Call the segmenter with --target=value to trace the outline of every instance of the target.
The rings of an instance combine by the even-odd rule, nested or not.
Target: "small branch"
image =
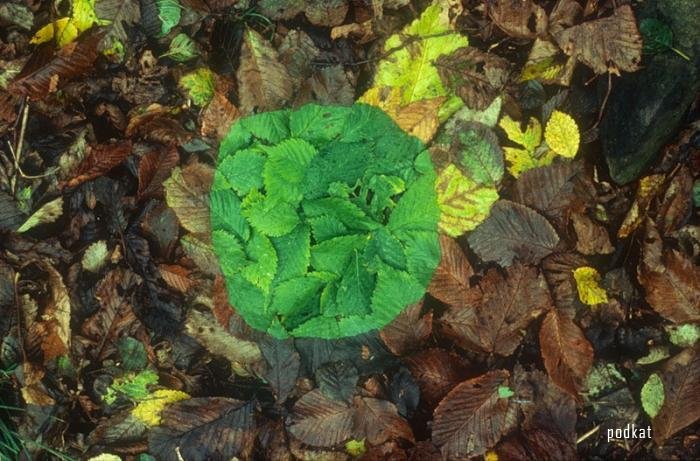
[[[587,432],[577,439],[576,442],[577,445],[581,443],[599,431],[601,425],[597,425],[592,429]]]

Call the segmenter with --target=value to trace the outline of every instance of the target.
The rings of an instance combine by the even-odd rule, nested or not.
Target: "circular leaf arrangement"
[[[352,107],[307,105],[295,111],[285,110],[254,115],[239,120],[222,142],[211,197],[212,241],[224,275],[231,303],[251,326],[280,338],[288,336],[334,338],[356,335],[388,324],[406,306],[421,299],[440,258],[437,228],[439,213],[434,186],[436,175],[427,150],[418,139],[406,134],[380,109],[358,103]]]

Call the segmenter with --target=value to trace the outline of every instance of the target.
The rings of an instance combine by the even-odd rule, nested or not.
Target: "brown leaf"
[[[544,30],[547,23],[547,16],[544,10],[531,0],[487,0],[486,3],[489,15],[496,25],[509,35],[516,38],[534,38],[540,30]],[[531,30],[530,26],[532,17],[534,16],[536,30]]]
[[[212,168],[205,164],[194,162],[182,168],[176,167],[169,178],[164,183],[167,203],[175,212],[182,226],[187,230],[194,233],[210,235],[209,193],[213,180],[214,172]]]
[[[217,274],[215,278],[212,293],[212,312],[218,323],[224,328],[228,328],[229,321],[234,311],[228,300],[228,295],[224,279],[221,275]]]
[[[475,274],[466,256],[457,241],[445,235],[440,235],[441,258],[440,262],[434,273],[433,277],[428,287],[428,293],[442,302],[456,308],[464,306],[468,298],[470,287],[470,278]]]
[[[663,250],[663,243],[658,231],[652,221],[648,220],[646,226],[646,233],[642,253],[642,259],[639,264],[638,271],[638,278],[640,283],[644,288],[646,300],[656,312],[675,323],[700,322],[700,267],[696,265],[688,258],[678,251],[672,249]]]
[[[342,24],[347,14],[349,7],[347,0],[308,0],[305,4],[304,12],[309,21],[315,26],[330,27]]]
[[[134,133],[146,140],[162,144],[168,146],[182,145],[192,138],[192,134],[184,129],[180,122],[169,116],[158,116],[153,118],[146,120],[135,128]]]
[[[517,408],[511,402],[510,398],[500,398],[499,393],[500,386],[508,386],[509,374],[506,370],[496,370],[463,382],[450,391],[435,410],[432,437],[433,443],[439,446],[444,456],[448,458],[468,457],[481,455],[496,445],[503,435],[516,425]]]
[[[494,261],[504,267],[511,265],[514,259],[518,259],[522,262],[536,264],[544,257],[550,254],[560,241],[558,235],[546,219],[533,210],[525,206],[505,200],[500,200],[492,207],[489,217],[478,226],[468,237],[469,246],[483,261]]]
[[[421,317],[421,311],[423,306],[423,302],[419,302],[405,308],[394,320],[383,328],[380,332],[380,336],[382,340],[393,354],[400,356],[411,350],[419,347],[430,335],[432,331],[432,323],[433,315],[431,311]]]
[[[551,290],[552,295],[555,304],[559,310],[566,311],[573,314],[581,304],[578,295],[577,286],[572,272],[577,268],[590,265],[587,259],[575,252],[554,254],[546,258],[542,264],[543,271]]]
[[[48,301],[43,310],[40,319],[33,323],[29,333],[30,337],[36,335],[40,340],[40,345],[45,363],[62,355],[69,353],[71,344],[71,303],[69,295],[61,274],[48,262],[40,260],[39,265],[43,271],[48,274],[47,283],[49,291]]]
[[[161,424],[149,432],[149,451],[161,460],[166,461],[222,459],[227,460],[238,458],[250,459],[256,438],[255,433],[254,405],[253,401],[245,402],[225,397],[209,397],[205,398],[193,398],[171,404],[161,414]]]
[[[282,340],[271,337],[266,337],[264,341],[259,342],[259,346],[268,366],[263,376],[273,389],[277,403],[284,403],[287,398],[294,388],[300,371],[300,356],[294,347],[292,339]]]
[[[185,295],[196,283],[189,277],[191,271],[179,265],[160,264],[158,268],[161,276],[168,286]]]
[[[142,157],[139,163],[138,180],[139,180],[138,197],[141,198],[162,195],[162,184],[170,175],[172,170],[179,162],[179,154],[175,145],[170,147],[157,149],[146,154]]]
[[[700,399],[698,399],[698,389],[700,389],[700,342],[692,348],[688,348],[672,358],[664,365],[662,376],[665,396],[663,406],[652,422],[654,439],[657,444],[661,444],[679,431],[692,424],[700,418]]]
[[[105,32],[99,29],[95,29],[85,34],[76,41],[66,45],[51,57],[46,56],[51,52],[52,44],[47,44],[35,52],[17,77],[8,88],[11,93],[29,96],[34,99],[43,99],[72,79],[81,75],[94,68],[93,64],[98,55],[98,46]]]
[[[688,167],[684,165],[676,174],[671,181],[663,197],[659,211],[657,221],[659,224],[662,235],[667,235],[676,230],[687,220],[693,209],[692,200],[693,178]]]
[[[410,355],[404,359],[412,375],[416,380],[421,392],[421,401],[431,409],[458,383],[467,377],[468,364],[460,356],[439,348],[429,348]]]
[[[545,279],[535,268],[516,264],[509,268],[505,277],[500,274],[498,270],[492,269],[483,277],[478,286],[471,289],[476,293],[472,297],[475,302],[462,308],[452,308],[439,320],[447,335],[458,343],[462,347],[480,352],[494,353],[504,356],[510,356],[519,345],[530,322],[539,316],[542,312],[551,308],[552,304]]]
[[[565,53],[576,58],[593,69],[595,73],[602,74],[609,72],[619,75],[620,70],[631,72],[638,70],[641,59],[642,45],[642,39],[637,28],[635,17],[630,5],[623,5],[618,7],[610,17],[588,21],[553,34],[556,41]]]
[[[618,238],[626,238],[634,232],[645,219],[652,201],[660,191],[665,179],[664,174],[653,174],[640,179],[637,190],[635,199],[626,216],[618,232]]]
[[[577,237],[576,250],[585,255],[606,254],[611,254],[614,250],[610,242],[609,236],[605,227],[595,222],[584,214],[574,213],[572,216],[573,227]]]
[[[112,144],[102,144],[91,146],[88,156],[81,163],[75,176],[65,184],[69,187],[75,187],[87,181],[89,181],[105,174],[118,165],[127,157],[132,153],[132,145],[130,141],[120,141]]]
[[[578,399],[578,392],[593,363],[594,352],[592,346],[584,336],[582,331],[574,322],[570,315],[554,308],[546,316],[539,333],[540,347],[545,367],[552,381],[565,391]]]
[[[444,96],[435,98],[419,100],[398,108],[397,112],[391,116],[399,126],[408,133],[418,138],[425,143],[429,142],[435,134],[440,123],[438,116],[438,109],[445,100]]]
[[[563,439],[555,433],[541,429],[533,429],[529,430],[525,430],[515,435],[510,437],[498,446],[495,450],[499,459],[525,461],[548,461],[571,460],[579,459],[577,454],[575,445]]]
[[[353,426],[354,439],[365,439],[370,445],[379,445],[391,439],[401,439],[413,442],[414,440],[413,433],[407,421],[399,415],[396,406],[392,403],[387,401],[374,398],[357,396],[354,400],[354,405],[356,409]]]
[[[352,437],[353,421],[355,409],[344,402],[329,399],[323,395],[319,389],[314,389],[301,397],[294,406],[291,424],[288,431],[295,437],[306,444],[319,447],[332,447]]]
[[[484,110],[491,104],[496,97],[500,95],[508,82],[510,65],[508,61],[492,54],[486,53],[472,47],[462,47],[450,54],[441,56],[436,60],[435,64],[444,85],[454,91],[464,102],[468,107],[478,110]]]
[[[213,98],[202,112],[200,118],[200,131],[201,135],[214,137],[220,141],[225,137],[234,121],[239,118],[240,114],[238,110],[229,100],[223,92],[216,91]]]
[[[279,62],[277,53],[270,43],[256,31],[250,28],[246,28],[241,48],[240,63],[236,76],[238,81],[239,89],[240,109],[243,114],[250,114],[256,111],[274,110],[281,107],[284,103],[292,98],[292,81],[285,67]]]

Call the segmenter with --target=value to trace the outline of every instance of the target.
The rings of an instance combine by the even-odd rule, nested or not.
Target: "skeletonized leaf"
[[[435,410],[432,437],[433,443],[439,446],[444,456],[448,458],[468,457],[481,455],[497,444],[501,437],[517,424],[516,409],[509,399],[500,397],[498,390],[509,383],[509,373],[504,370],[496,370],[460,383],[443,399]]]
[[[698,389],[700,389],[700,343],[694,347],[686,349],[671,359],[665,364],[662,374],[662,378],[665,397],[663,405],[652,422],[654,439],[659,445],[684,428],[692,424],[700,418],[700,400],[697,396]]]
[[[267,111],[277,109],[292,98],[292,91],[293,83],[285,67],[279,62],[277,53],[270,43],[257,32],[250,28],[246,28],[241,49],[240,65],[236,75],[239,87],[240,109],[245,114],[249,114],[255,111]]]
[[[164,461],[177,461],[184,459],[191,461],[204,461],[214,459],[249,459],[254,447],[255,435],[254,405],[252,401],[247,402],[221,397],[209,397],[207,398],[194,398],[174,403],[163,410],[160,425],[152,430],[149,435],[149,451]]]
[[[507,267],[517,258],[523,262],[536,264],[544,257],[550,254],[559,242],[559,238],[555,231],[546,219],[530,208],[505,200],[501,200],[492,207],[490,216],[474,230],[468,237],[469,244],[473,251],[484,261],[495,261],[502,266]]]
[[[306,444],[319,447],[330,447],[338,444],[352,437],[353,419],[355,409],[344,402],[328,399],[319,390],[315,389],[301,397],[296,403],[293,412],[292,421],[288,431],[295,437]]]
[[[593,349],[591,345],[569,315],[554,308],[546,316],[539,333],[540,347],[545,367],[552,381],[565,391],[578,398],[578,393],[593,363]]]
[[[190,232],[209,235],[210,231],[209,198],[208,194],[213,180],[213,170],[209,166],[199,163],[192,163],[183,168],[175,167],[170,177],[163,184],[165,188],[167,205],[174,210],[182,226]]]
[[[63,212],[63,197],[59,197],[45,204],[30,216],[17,230],[18,233],[26,232],[40,224],[47,224],[52,223],[59,219]]]
[[[563,30],[554,34],[554,38],[565,53],[576,58],[591,68],[598,74],[609,72],[619,75],[620,70],[631,72],[638,70],[641,61],[642,39],[637,28],[635,17],[630,5],[622,5],[615,9],[612,16],[605,18],[592,20]]]
[[[473,269],[462,249],[456,240],[440,234],[441,259],[439,264],[428,287],[428,292],[434,297],[446,304],[457,307],[463,306],[467,298],[467,293],[470,288],[470,279],[474,273]]]

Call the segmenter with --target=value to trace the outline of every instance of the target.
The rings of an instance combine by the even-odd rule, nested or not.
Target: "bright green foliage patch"
[[[226,279],[230,301],[251,326],[280,338],[288,336],[333,338],[351,336],[386,325],[407,305],[421,299],[440,258],[437,225],[440,216],[434,186],[436,175],[428,153],[419,140],[404,133],[384,112],[371,106],[359,104],[350,107],[307,105],[295,111],[268,112],[238,120],[222,143],[211,196],[212,241]]]

